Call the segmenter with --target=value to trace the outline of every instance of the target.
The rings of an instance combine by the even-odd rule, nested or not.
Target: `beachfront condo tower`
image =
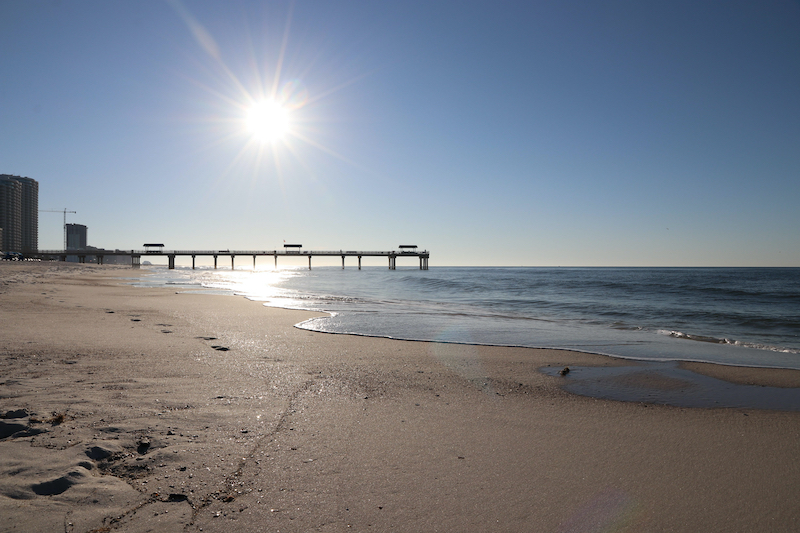
[[[87,249],[87,226],[80,224],[66,224],[67,249],[72,250]]]
[[[2,241],[0,245],[4,251],[9,251],[27,253],[38,251],[38,182],[30,178],[3,174],[0,178],[0,228],[2,228]]]

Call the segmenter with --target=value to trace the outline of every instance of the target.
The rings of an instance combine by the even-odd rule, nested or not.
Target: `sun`
[[[261,142],[275,142],[283,139],[290,130],[290,123],[289,110],[274,100],[265,100],[255,103],[247,110],[246,123],[248,132],[257,140]]]

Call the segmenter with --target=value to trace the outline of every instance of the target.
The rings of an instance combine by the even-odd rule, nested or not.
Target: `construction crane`
[[[41,212],[54,212],[63,213],[64,242],[63,249],[65,252],[67,249],[67,239],[66,216],[67,213],[76,214],[76,211],[70,211],[65,208],[62,210],[38,210]]]

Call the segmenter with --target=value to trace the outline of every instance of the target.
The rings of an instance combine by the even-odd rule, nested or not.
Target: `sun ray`
[[[275,98],[281,78],[286,51],[288,44],[291,22],[294,6],[294,2],[290,2],[289,9],[287,16],[278,59],[278,63],[275,70],[275,74],[273,80],[273,85],[271,89],[271,97]]]
[[[180,0],[168,0],[168,2],[185,23],[195,39],[202,49],[212,58],[239,90],[244,95],[248,95],[247,91],[240,81],[224,62],[219,46],[211,34],[189,11]]]
[[[222,92],[218,90],[214,89],[208,85],[188,76],[183,76],[186,80],[209,93],[211,95],[218,98],[225,103],[231,105],[242,108],[243,106],[241,101],[231,97]]]
[[[248,46],[248,56],[250,64],[250,67],[255,77],[256,90],[256,94],[263,94],[264,90],[264,84],[262,75],[255,49],[252,36],[249,25],[246,25],[246,35]]]
[[[373,73],[365,73],[350,79],[317,95],[313,98],[309,99],[308,104],[310,104],[325,98],[341,90],[350,86],[367,77]]]
[[[301,140],[307,144],[316,148],[321,151],[338,159],[344,162],[354,166],[362,170],[366,170],[361,165],[339,154],[333,150],[305,136],[298,132],[292,132],[291,135]]]

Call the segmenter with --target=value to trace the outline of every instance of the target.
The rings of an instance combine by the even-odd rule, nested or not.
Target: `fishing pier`
[[[419,258],[419,270],[428,270],[429,252],[418,250],[416,245],[400,245],[397,250],[385,251],[302,250],[302,244],[286,244],[283,249],[267,250],[165,250],[163,244],[157,243],[143,244],[145,250],[106,250],[96,249],[44,250],[28,256],[44,259],[57,259],[65,262],[68,256],[76,256],[80,263],[85,263],[87,257],[94,257],[97,264],[102,264],[105,256],[129,256],[133,267],[140,267],[142,258],[157,257],[167,257],[169,269],[174,269],[176,257],[192,257],[192,269],[195,269],[197,257],[213,257],[214,268],[217,269],[219,257],[230,257],[231,269],[234,270],[236,257],[252,257],[254,270],[257,257],[273,257],[275,268],[278,268],[278,257],[308,257],[308,269],[312,269],[312,257],[341,257],[343,270],[345,266],[345,259],[349,257],[357,258],[359,271],[362,264],[362,257],[387,257],[389,270],[396,270],[397,258]]]

